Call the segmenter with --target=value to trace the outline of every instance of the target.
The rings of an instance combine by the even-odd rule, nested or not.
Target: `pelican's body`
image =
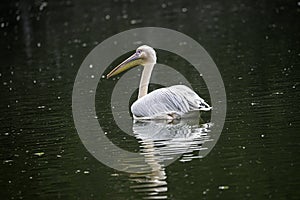
[[[183,85],[175,85],[170,87],[158,89],[140,98],[131,105],[131,111],[136,118],[147,118],[151,119],[151,118],[155,119],[162,118],[162,119],[167,118],[172,118],[179,117],[188,112],[196,110],[201,110],[205,111],[210,109],[209,105],[205,103],[203,99],[198,96],[195,92],[188,87]]]
[[[182,85],[177,85],[165,88],[158,89],[148,94],[148,87],[152,71],[154,66],[156,62],[156,54],[153,48],[143,45],[137,49],[135,54],[134,54],[110,72],[107,76],[108,78],[128,69],[132,67],[140,65],[144,66],[140,83],[139,88],[139,93],[137,101],[134,102],[131,107],[131,111],[135,119],[169,119],[180,118],[184,114],[194,110],[206,111],[211,110],[211,107],[189,87]]]

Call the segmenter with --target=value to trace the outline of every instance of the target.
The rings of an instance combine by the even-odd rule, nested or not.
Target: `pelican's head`
[[[120,64],[111,71],[107,76],[107,78],[109,78],[118,74],[124,71],[136,66],[142,65],[145,67],[152,66],[156,63],[157,57],[156,59],[156,54],[155,50],[151,47],[146,45],[143,45],[137,48],[135,53]]]

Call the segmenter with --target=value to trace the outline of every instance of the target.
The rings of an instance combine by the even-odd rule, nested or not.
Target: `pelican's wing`
[[[206,111],[212,108],[201,98],[192,90],[186,86],[182,85],[176,85],[166,88],[162,88],[154,91],[137,100],[131,107],[131,110],[135,118],[166,118],[167,115],[171,115],[176,114],[180,116],[190,111],[197,110],[202,110]]]

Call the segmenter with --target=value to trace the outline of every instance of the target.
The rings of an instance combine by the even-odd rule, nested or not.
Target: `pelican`
[[[175,85],[170,87],[162,88],[153,91],[148,94],[148,87],[152,71],[157,60],[156,54],[155,50],[151,47],[146,45],[142,45],[136,49],[136,52],[112,70],[106,77],[109,78],[118,74],[133,67],[141,65],[143,66],[143,69],[139,87],[138,99],[132,104],[131,109],[134,119],[165,119],[169,120],[175,119],[179,119],[185,114],[191,111],[208,111],[212,109],[208,104],[191,89],[184,85]]]

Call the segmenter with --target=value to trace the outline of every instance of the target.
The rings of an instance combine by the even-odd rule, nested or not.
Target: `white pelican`
[[[151,47],[146,45],[141,45],[143,46],[138,47],[135,53],[112,70],[106,77],[109,78],[118,74],[130,68],[141,65],[144,66],[141,79],[139,86],[139,90],[138,99],[132,104],[131,109],[134,119],[166,119],[170,120],[180,118],[182,115],[191,111],[208,111],[212,108],[201,98],[192,90],[188,87],[183,85],[175,85],[170,87],[158,89],[148,94],[148,86],[153,68],[156,63],[157,58],[155,50]]]

